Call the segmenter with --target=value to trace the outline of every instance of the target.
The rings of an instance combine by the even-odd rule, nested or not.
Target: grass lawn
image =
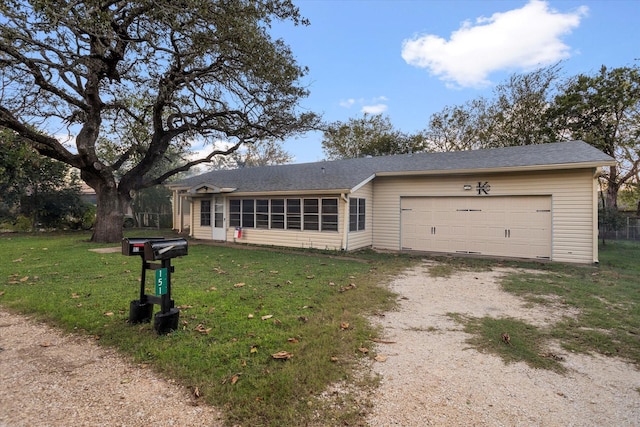
[[[229,425],[358,425],[363,421],[357,405],[350,404],[348,394],[338,406],[317,397],[329,384],[343,380],[363,388],[375,386],[376,377],[355,375],[359,360],[376,356],[362,349],[373,347],[371,339],[378,336],[366,316],[392,308],[395,298],[382,284],[423,257],[404,255],[380,254],[369,251],[350,254],[302,250],[272,250],[246,247],[216,246],[190,243],[189,256],[173,259],[172,296],[180,310],[179,331],[159,336],[150,324],[128,325],[129,302],[139,297],[140,257],[126,257],[117,253],[96,253],[88,249],[117,245],[88,244],[89,234],[76,234],[0,235],[0,304],[5,308],[35,316],[68,331],[95,336],[100,344],[109,346],[199,392],[201,398],[225,411]],[[436,258],[441,264],[430,271],[434,275],[453,275],[460,269],[489,269],[499,265],[539,270],[544,273],[515,273],[503,278],[502,287],[534,304],[567,304],[579,315],[559,318],[551,327],[542,328],[511,318],[471,318],[452,313],[474,337],[470,341],[478,350],[499,354],[506,362],[523,361],[535,367],[563,372],[562,364],[547,351],[550,342],[559,342],[565,351],[591,352],[620,357],[640,366],[640,243],[609,242],[601,249],[599,266],[573,266],[564,264],[513,262],[448,257]],[[154,293],[153,277],[148,270],[147,294]],[[511,345],[505,345],[500,339],[503,331],[510,331]],[[277,352],[287,352],[293,356],[286,360],[272,358]]]
[[[378,335],[365,319],[367,315],[390,308],[395,300],[380,284],[415,260],[410,257],[368,252],[345,256],[314,251],[289,251],[190,244],[188,256],[172,260],[172,298],[180,309],[179,330],[167,335],[156,335],[152,324],[128,325],[130,301],[138,298],[142,259],[114,253],[98,253],[88,250],[116,245],[95,245],[87,242],[89,234],[4,235],[0,237],[0,303],[5,308],[33,315],[65,330],[95,336],[100,344],[117,348],[123,353],[198,392],[202,399],[224,410],[229,424],[256,425],[305,425],[312,421],[327,425],[354,424],[360,415],[354,405],[333,406],[318,397],[328,384],[341,380],[354,381],[353,373],[359,359],[375,356],[360,349],[372,347],[371,339]],[[154,294],[154,275],[147,269],[146,294]],[[359,379],[362,387],[374,386],[376,378]],[[272,358],[277,352],[287,352],[293,356],[287,360]]]
[[[594,353],[621,358],[640,367],[640,242],[609,241],[606,245],[600,247],[600,264],[596,267],[550,263],[546,264],[506,263],[517,267],[538,270],[534,272],[511,274],[502,279],[503,289],[520,297],[532,304],[559,304],[576,312],[576,316],[558,316],[555,323],[546,328],[536,327],[518,319],[506,318],[468,318],[455,313],[450,315],[465,325],[465,330],[473,335],[469,342],[481,351],[490,352],[501,356],[506,362],[523,361],[533,367],[553,370],[561,373],[565,370],[561,362],[562,358],[549,350],[550,344],[556,341],[565,352]],[[512,345],[505,345],[501,337],[506,330],[510,336]],[[458,268],[465,268],[464,263]]]

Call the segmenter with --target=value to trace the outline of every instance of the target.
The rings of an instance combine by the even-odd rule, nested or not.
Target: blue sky
[[[426,128],[431,115],[449,105],[457,105],[480,96],[489,96],[494,85],[503,81],[511,74],[525,72],[561,61],[565,76],[597,72],[601,66],[616,67],[637,64],[640,57],[640,0],[602,0],[598,1],[550,0],[494,1],[464,0],[294,0],[302,15],[310,20],[311,26],[274,25],[272,36],[284,38],[300,65],[309,66],[309,73],[303,82],[310,90],[310,96],[302,101],[303,107],[323,115],[324,121],[347,121],[368,112],[388,115],[395,128],[410,133]],[[322,133],[309,133],[305,137],[285,142],[284,147],[295,159],[295,163],[319,161],[325,158],[321,145]]]

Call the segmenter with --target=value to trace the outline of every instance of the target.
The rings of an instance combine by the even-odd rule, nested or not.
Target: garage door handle
[[[431,227],[431,233],[432,235],[436,234],[436,227]]]
[[[510,230],[506,229],[505,230],[505,238],[510,238]]]

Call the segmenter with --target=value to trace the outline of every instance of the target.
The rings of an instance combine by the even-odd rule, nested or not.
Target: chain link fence
[[[629,240],[640,241],[640,217],[628,216],[623,219],[620,227],[616,229],[612,226],[604,224],[599,224],[599,237],[602,238],[614,240]]]

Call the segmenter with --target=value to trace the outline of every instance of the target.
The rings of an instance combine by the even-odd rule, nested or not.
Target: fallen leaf
[[[194,330],[203,334],[209,334],[212,328],[205,328],[204,325],[200,324],[198,324],[194,329]]]
[[[234,287],[237,288],[244,287],[245,285],[245,283],[241,283],[243,282],[234,284]]]
[[[338,357],[334,356],[333,356],[330,358],[331,362],[337,362],[339,360]]]
[[[387,356],[383,355],[377,355],[375,358],[376,361],[381,362],[385,362],[387,360]]]
[[[200,392],[198,387],[196,386],[193,391],[193,395],[195,398],[199,398],[200,396]]]
[[[50,347],[52,345],[51,342],[43,342],[39,344],[41,347]]]
[[[279,272],[275,270],[270,271],[271,274],[278,274]]]
[[[366,354],[369,352],[369,349],[365,347],[361,347],[358,349],[361,353]]]
[[[234,385],[236,384],[239,378],[239,376],[240,375],[236,374],[231,377],[231,384]]]
[[[256,346],[252,346],[250,350],[250,353],[257,353],[258,351],[257,347]]]
[[[248,314],[247,318],[249,319],[253,319],[254,317],[254,315],[252,314]]]
[[[348,322],[342,322],[340,326],[341,329],[344,330],[348,329],[350,325],[349,324]]]
[[[272,358],[282,360],[287,360],[293,357],[293,354],[289,352],[285,351],[280,351],[280,352],[273,354],[272,353]]]
[[[208,289],[211,291],[217,291],[217,287],[213,286],[212,286]]]
[[[300,341],[296,338],[288,338],[288,340],[287,341],[291,343],[295,343],[294,344],[299,342]]]
[[[184,310],[189,309],[194,307],[190,305],[189,305],[183,305],[176,307],[181,310]]]
[[[3,296],[5,293],[5,291],[0,291],[0,296]]]
[[[23,277],[18,281],[22,282],[26,282],[29,278],[29,276],[25,276]]]
[[[273,317],[273,315],[265,315],[261,317],[261,320],[267,320]]]
[[[313,275],[309,275],[305,277],[308,279],[313,279],[316,277]]]
[[[282,322],[278,319],[274,319],[273,322],[273,324],[277,326],[282,324]]]
[[[80,298],[80,296],[76,293],[72,293],[71,298],[74,299]]]
[[[115,314],[112,312],[105,312],[104,315],[107,316],[112,316]]]
[[[299,315],[298,320],[305,323],[309,321],[308,317],[304,316],[300,316]]]
[[[15,263],[16,262],[21,262],[24,260],[21,258],[19,258],[12,261]]]

